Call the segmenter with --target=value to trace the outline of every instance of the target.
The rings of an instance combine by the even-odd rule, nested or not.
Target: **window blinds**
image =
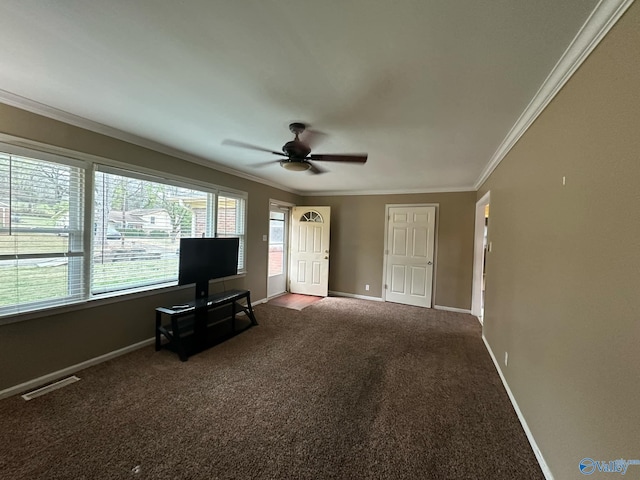
[[[84,169],[71,165],[0,153],[0,314],[19,313],[27,303],[30,309],[62,304],[82,298],[83,288],[84,236]]]
[[[244,197],[225,192],[220,192],[217,205],[217,223],[216,234],[220,237],[238,237],[240,242],[238,265],[238,270],[242,272],[246,270],[245,261],[245,236],[246,220],[245,216],[246,208],[246,201]]]
[[[92,293],[96,294],[169,282],[177,280],[179,253],[179,239],[183,237],[209,236],[210,226],[212,193],[182,187],[127,175],[99,171],[95,173],[94,230],[92,269]]]

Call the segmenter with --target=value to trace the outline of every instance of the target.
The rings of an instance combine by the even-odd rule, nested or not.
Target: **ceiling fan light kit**
[[[326,161],[365,164],[369,155],[365,154],[311,154],[311,147],[299,139],[299,135],[305,131],[307,125],[296,122],[289,125],[289,129],[295,136],[294,140],[286,142],[282,149],[283,153],[241,142],[233,140],[224,140],[222,144],[243,148],[260,151],[286,157],[286,159],[276,160],[266,163],[279,163],[282,168],[291,171],[309,171],[314,174],[320,174],[326,172],[315,165],[310,161]]]
[[[280,166],[285,169],[291,171],[305,171],[310,169],[311,165],[305,161],[298,161],[288,159],[288,160],[280,160]]]

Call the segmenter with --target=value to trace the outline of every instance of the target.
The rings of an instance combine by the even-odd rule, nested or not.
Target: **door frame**
[[[269,214],[273,205],[288,210],[286,225],[287,230],[284,234],[287,240],[286,243],[287,247],[285,255],[287,266],[285,273],[286,277],[285,282],[285,293],[275,295],[272,297],[268,297],[269,285],[269,270],[268,266],[269,258],[269,224],[267,223],[267,233],[266,238],[267,248],[266,246],[267,254],[266,258],[267,264],[265,283],[265,290],[267,299],[276,297],[289,292],[290,259],[291,220],[291,209],[297,205],[292,203],[270,198],[268,203],[267,216],[267,222],[269,219]]]
[[[482,279],[483,275],[484,243],[485,209],[490,203],[490,190],[480,199],[476,203],[475,219],[474,242],[473,278],[472,285],[472,303],[471,314],[477,316],[482,323],[481,313],[482,301]]]
[[[383,256],[382,291],[382,301],[386,301],[386,294],[387,290],[386,286],[387,272],[388,230],[389,226],[390,208],[395,207],[435,207],[434,238],[434,249],[433,272],[431,298],[431,305],[427,308],[434,308],[435,304],[437,267],[438,249],[439,210],[439,203],[428,203],[406,204],[385,204],[384,244]]]

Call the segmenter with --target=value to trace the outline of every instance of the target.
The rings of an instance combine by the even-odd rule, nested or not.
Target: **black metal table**
[[[231,311],[230,317],[232,326],[232,332],[235,333],[235,322],[237,313],[244,312],[251,322],[251,326],[258,325],[252,308],[249,291],[236,289],[222,292],[178,306],[156,308],[155,346],[156,352],[163,347],[162,340],[162,334],[168,341],[167,346],[176,351],[181,361],[187,361],[189,354],[187,343],[195,343],[196,350],[200,351],[208,347],[207,332],[210,327],[220,322],[229,320],[229,315],[225,315],[224,318],[211,321],[209,317],[209,312],[230,305]],[[170,318],[170,323],[165,325],[162,321],[164,315]],[[242,299],[246,300],[246,305],[239,303]]]

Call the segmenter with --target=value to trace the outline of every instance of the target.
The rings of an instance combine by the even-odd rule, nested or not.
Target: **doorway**
[[[436,210],[436,205],[387,205],[385,252],[384,275],[384,300],[399,303],[430,308],[432,304],[433,278],[434,274]]]
[[[476,204],[474,248],[473,284],[472,289],[472,314],[478,317],[481,323],[483,321],[485,306],[486,270],[486,262],[487,254],[490,250],[490,244],[488,240],[490,203],[490,192],[487,192]]]
[[[286,293],[287,289],[288,267],[289,245],[288,247],[290,210],[288,207],[270,202],[269,216],[268,255],[268,270],[267,293],[268,298]]]

